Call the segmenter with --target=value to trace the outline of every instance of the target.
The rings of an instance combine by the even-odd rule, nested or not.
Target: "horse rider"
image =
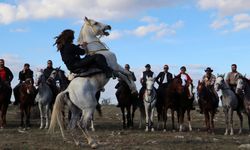
[[[3,80],[3,82],[9,90],[9,94],[8,97],[9,103],[8,101],[9,105],[11,102],[10,100],[12,92],[11,84],[11,80],[12,81],[14,77],[13,78],[13,74],[9,68],[5,66],[5,62],[4,59],[0,59],[0,78],[2,82]]]
[[[202,81],[208,89],[213,95],[213,97],[215,101],[215,107],[218,108],[219,101],[219,97],[217,93],[214,88],[214,86],[216,79],[216,77],[213,73],[212,75],[213,70],[209,67],[207,67],[204,71],[207,73],[202,77]],[[203,113],[203,110],[201,109],[200,112],[201,113]],[[201,105],[200,102],[199,105]],[[201,108],[202,108],[203,107],[199,107]]]
[[[231,67],[231,72],[228,73],[226,77],[226,81],[230,88],[236,95],[239,101],[239,105],[240,109],[243,109],[243,97],[240,95],[235,93],[236,88],[237,84],[237,81],[239,77],[242,77],[242,74],[237,71],[237,66],[236,64],[232,64]]]
[[[177,76],[181,78],[182,80],[182,84],[183,88],[187,83],[192,83],[192,79],[191,78],[186,72],[186,68],[187,67],[183,66],[180,68],[180,72]]]
[[[151,67],[150,64],[146,64],[145,67],[146,70],[144,71],[143,72],[140,79],[140,82],[142,86],[139,92],[139,99],[142,103],[143,99],[143,94],[145,93],[146,87],[146,78],[149,77],[155,78],[155,75],[153,71],[151,71]]]
[[[120,89],[121,91],[120,87],[124,84],[128,84],[120,78],[118,78],[118,82],[115,87],[117,89],[116,94],[117,95],[121,94],[120,93]],[[134,81],[136,81],[136,78],[134,72],[133,73],[130,69],[130,65],[129,64],[125,64],[124,68],[126,68],[124,69],[128,71],[132,74],[133,80]],[[117,107],[120,107],[120,104],[118,99],[117,98],[118,102]]]
[[[77,45],[73,44],[74,36],[74,31],[69,29],[65,29],[59,36],[55,37],[56,40],[54,46],[55,44],[57,46],[57,50],[60,51],[61,57],[63,61],[68,69],[69,70],[74,73],[84,72],[86,71],[93,65],[100,69],[105,73],[108,78],[113,77],[113,71],[108,65],[104,56],[100,54],[88,55],[85,55],[86,54],[87,47],[87,43],[83,43],[82,45]],[[84,54],[85,56],[84,58],[79,57]]]
[[[33,73],[34,72],[30,69],[30,65],[27,63],[25,63],[24,66],[23,70],[19,72],[19,80],[20,80],[19,82],[14,89],[13,88],[15,100],[13,104],[16,105],[18,104],[20,100],[19,99],[19,90],[21,85],[26,79],[30,78],[32,80],[32,84],[34,84]]]
[[[164,65],[163,71],[159,73],[155,79],[158,85],[159,85],[159,89],[162,88],[166,88],[169,82],[170,81],[174,78],[173,77],[172,73],[168,72],[169,68],[169,67],[168,65]]]
[[[50,76],[53,70],[54,72],[55,68],[53,68],[53,64],[52,60],[48,60],[47,63],[47,67],[45,68],[43,74],[44,72],[45,79],[47,82],[49,86],[50,87],[53,94],[53,100],[55,100],[57,93],[58,95],[58,90],[56,85],[56,81],[48,80],[48,79]]]

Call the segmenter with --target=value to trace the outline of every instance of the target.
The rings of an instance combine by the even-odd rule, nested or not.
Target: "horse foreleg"
[[[211,113],[211,120],[210,118],[211,124],[211,131],[213,135],[214,133],[214,120],[215,112],[213,110]]]
[[[145,120],[146,124],[146,128],[145,131],[148,132],[149,126],[149,111],[148,113],[149,109],[148,106],[149,108],[148,104],[145,104],[144,102],[145,108],[145,112],[146,116]]]
[[[127,114],[127,126],[128,128],[131,127],[131,111],[129,105],[127,108],[126,106]]]
[[[210,132],[210,130],[209,123],[210,125],[209,120],[209,112],[207,110],[203,110],[205,119],[205,123],[207,132]]]
[[[225,117],[225,121],[226,127],[224,135],[228,135],[228,126],[229,122],[228,119],[228,111],[230,111],[226,108],[224,108]]]
[[[182,110],[180,110],[180,112],[179,116],[180,114],[179,119],[179,123],[180,125],[179,132],[182,132],[183,130],[184,117],[184,113],[186,113]]]
[[[152,133],[154,130],[154,123],[153,125],[154,117],[154,112],[155,108],[153,107],[151,107],[150,121],[150,126]]]
[[[30,118],[31,106],[28,106],[25,110],[26,117],[26,121],[25,128],[29,128],[30,126]]]
[[[46,120],[45,129],[48,129],[49,125],[49,112],[50,108],[49,105],[46,105],[45,110],[45,118]]]
[[[190,110],[187,110],[187,115],[189,127],[189,131],[192,131],[191,119]]]
[[[120,108],[122,113],[122,117],[123,123],[122,121],[123,125],[123,129],[127,128],[126,127],[126,122],[125,113],[125,109],[122,105],[121,108]]]
[[[40,114],[40,129],[42,129],[44,125],[43,118],[43,107],[41,103],[40,102],[38,103]]]
[[[87,130],[87,125],[91,118],[94,112],[95,108],[96,107],[92,108],[86,109],[84,115],[81,120],[82,121],[82,125],[81,123],[78,123],[78,125],[84,135],[88,141],[88,143],[91,147],[92,148],[96,148],[98,146],[96,142],[89,134]]]
[[[21,120],[20,127],[23,127],[24,125],[23,119],[24,117],[24,110],[25,109],[21,108]]]
[[[230,127],[231,125],[230,131],[230,135],[234,135],[233,126],[233,109],[231,107],[229,113],[230,111]]]
[[[243,121],[243,117],[240,110],[237,110],[237,114],[239,118],[240,122],[240,128],[238,133],[241,134],[242,133]]]

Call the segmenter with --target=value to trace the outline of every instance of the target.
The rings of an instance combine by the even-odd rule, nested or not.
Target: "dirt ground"
[[[106,149],[108,150],[113,149],[117,150],[122,149],[149,149],[157,149],[192,150],[209,149],[218,150],[224,149],[231,150],[246,146],[246,144],[250,144],[250,137],[248,131],[247,118],[244,116],[243,134],[239,135],[237,134],[239,126],[239,119],[235,114],[234,119],[235,135],[231,136],[224,136],[224,117],[222,110],[220,110],[215,119],[215,135],[207,134],[204,128],[204,117],[196,111],[192,111],[192,122],[193,130],[192,132],[186,131],[181,133],[171,131],[171,122],[168,122],[168,128],[167,132],[163,132],[162,129],[146,133],[144,130],[145,125],[143,125],[143,129],[138,129],[138,122],[139,111],[137,110],[133,129],[122,130],[121,114],[119,109],[114,106],[102,106],[103,118],[96,115],[95,124],[96,132],[90,132],[94,138],[98,141],[98,149]],[[77,146],[72,143],[66,143],[63,141],[58,127],[53,135],[47,133],[46,129],[40,130],[39,127],[39,116],[37,108],[33,108],[32,126],[30,130],[23,131],[18,128],[20,123],[18,106],[10,106],[7,115],[7,127],[0,131],[0,150],[7,150],[57,150],[90,149],[90,147],[87,143],[86,139],[78,132],[77,136],[82,142],[81,146]],[[157,123],[155,120],[155,126]],[[70,139],[69,134],[68,137]]]

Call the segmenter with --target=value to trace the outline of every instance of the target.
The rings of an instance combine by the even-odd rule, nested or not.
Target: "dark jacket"
[[[76,63],[81,60],[81,59],[80,55],[84,55],[85,54],[85,50],[80,48],[79,46],[72,44],[66,44],[60,51],[61,57],[64,63],[69,70],[74,70],[75,68],[73,67],[75,63]]]
[[[52,67],[50,68],[46,67],[48,68],[44,69],[44,75],[46,80],[49,78],[53,70],[56,70]]]
[[[129,71],[132,75],[133,81],[136,81],[136,78],[134,72],[130,71]]]
[[[23,71],[20,71],[19,73],[19,77],[20,83],[24,81],[29,78],[33,79],[32,80],[32,82],[34,82],[33,75],[33,71],[29,69],[30,70],[27,70],[24,74]]]
[[[9,83],[10,85],[10,83],[13,79],[14,78],[13,74],[9,68],[8,67],[4,67],[4,69],[6,72],[6,81],[10,82]]]
[[[156,78],[157,79],[155,79],[159,86],[160,85],[163,83],[165,76],[165,72],[160,72]],[[173,77],[171,73],[167,72],[167,81],[169,82]]]

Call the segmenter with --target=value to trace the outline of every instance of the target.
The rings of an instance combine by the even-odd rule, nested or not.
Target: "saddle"
[[[100,73],[104,73],[103,72],[101,69],[95,68],[92,68],[88,69],[78,69],[74,70],[70,78],[71,78],[71,81],[73,78],[80,77],[89,77]]]

